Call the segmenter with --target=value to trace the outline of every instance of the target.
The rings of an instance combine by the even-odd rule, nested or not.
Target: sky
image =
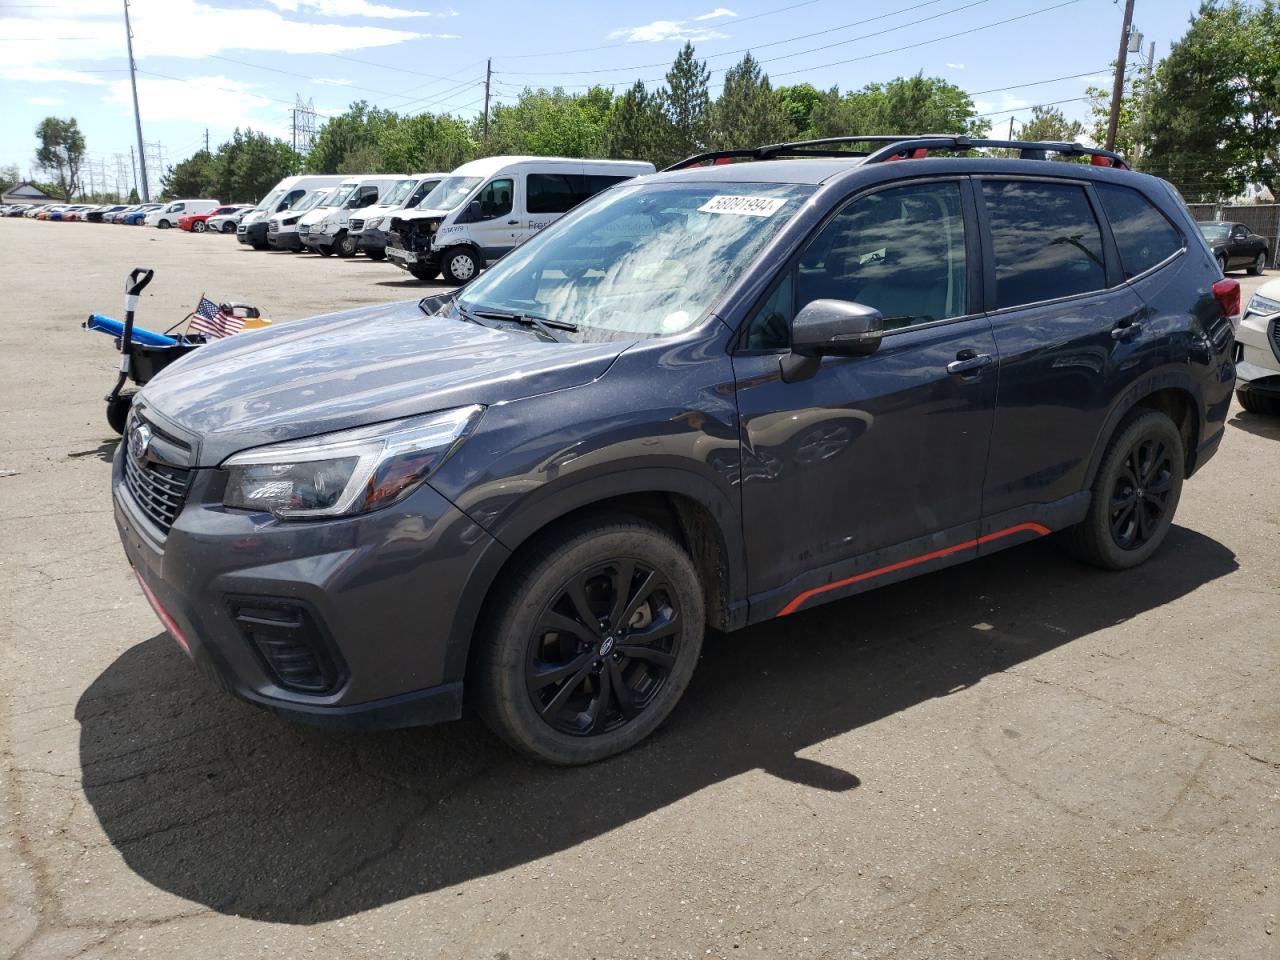
[[[1117,52],[1123,3],[1109,0],[727,0],[648,0],[644,3],[538,2],[419,0],[130,0],[144,141],[161,145],[166,166],[209,144],[215,148],[239,125],[291,139],[291,109],[297,96],[313,101],[320,121],[359,99],[404,113],[445,112],[472,118],[482,110],[486,61],[491,58],[493,101],[513,101],[523,86],[561,86],[573,92],[598,83],[621,91],[639,78],[656,85],[686,39],[709,64],[713,97],[727,69],[749,48],[776,85],[802,82],[851,89],[923,71],[963,87],[1001,135],[1034,104],[1055,103],[1070,117],[1085,119],[1089,104],[1082,100],[1087,85],[1110,86],[1109,67]],[[0,0],[0,164],[17,164],[25,176],[32,171],[36,126],[45,116],[76,117],[86,137],[89,161],[113,183],[136,145],[122,0]],[[1160,58],[1183,33],[1198,0],[1137,0],[1133,23]]]

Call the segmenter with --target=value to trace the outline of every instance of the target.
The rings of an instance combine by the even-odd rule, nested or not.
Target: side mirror
[[[782,377],[786,383],[809,378],[816,373],[822,357],[827,355],[848,356],[864,356],[875,352],[879,346],[884,332],[884,318],[878,309],[859,303],[829,299],[819,299],[809,303],[798,312],[792,322],[791,353],[780,360]]]
[[[464,222],[479,222],[483,217],[482,207],[478,200],[473,200],[468,203],[466,210]]]

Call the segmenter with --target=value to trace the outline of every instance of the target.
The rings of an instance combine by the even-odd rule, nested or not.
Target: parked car
[[[23,215],[27,218],[40,219],[40,213],[46,213],[58,204],[42,204],[30,207]]]
[[[1229,405],[1238,281],[1223,278],[1176,191],[1164,181],[1130,171],[1115,153],[1072,145],[922,137],[875,143],[848,158],[825,156],[854,138],[710,154],[599,193],[459,290],[418,301],[359,308],[218,341],[173,364],[139,391],[111,479],[121,540],[149,601],[182,650],[243,699],[316,722],[403,726],[459,717],[465,697],[505,740],[526,753],[556,763],[589,763],[638,743],[671,712],[691,678],[707,625],[726,632],[1053,534],[1088,563],[1119,571],[1147,561],[1168,534],[1184,482],[1217,451]],[[957,155],[985,148],[1020,149],[1026,160]],[[1089,157],[1093,164],[1045,162],[1050,153]]]
[[[138,208],[122,217],[119,221],[126,225],[143,225],[146,217],[162,209],[164,205],[159,203],[146,203],[138,206]]]
[[[220,205],[211,209],[199,211],[192,210],[177,218],[177,224],[180,229],[189,232],[207,232],[207,222],[213,215],[227,215],[235,212],[240,208],[235,205]]]
[[[243,216],[253,209],[253,204],[241,204],[233,207],[226,213],[213,213],[205,223],[206,231],[217,233],[235,233],[236,226]]]
[[[338,175],[305,175],[283,178],[253,210],[243,216],[236,228],[237,241],[259,250],[267,249],[268,222],[274,215],[291,209],[311,191],[320,187],[332,187],[342,182],[345,177]]]
[[[1240,405],[1248,411],[1261,414],[1280,415],[1280,278],[1262,284],[1250,299],[1238,326],[1235,361],[1236,395]]]
[[[177,225],[180,217],[186,215],[210,212],[220,206],[219,201],[208,199],[182,199],[172,201],[164,205],[159,209],[151,211],[143,220],[144,225],[167,229]]]
[[[358,252],[357,238],[350,234],[348,227],[352,213],[375,207],[383,193],[404,179],[404,175],[357,176],[344,181],[330,199],[334,202],[314,208],[299,220],[298,236],[303,246],[326,257],[336,253],[340,257],[352,257]]]
[[[101,206],[94,210],[88,211],[84,218],[87,222],[98,222],[96,223],[109,222],[108,218],[126,209],[128,205],[120,204]]]
[[[69,214],[74,212],[80,209],[80,205],[60,205],[50,209],[44,219],[52,221],[60,221]]]
[[[300,201],[290,209],[274,215],[267,220],[267,245],[274,250],[297,252],[303,249],[298,236],[298,225],[303,215],[324,202],[334,193],[335,187],[320,187],[309,191]]]
[[[392,215],[401,211],[415,208],[448,174],[444,173],[413,174],[387,190],[377,203],[350,217],[348,224],[348,232],[355,240],[358,251],[375,260],[385,259],[389,235],[386,228]]]
[[[64,211],[61,219],[65,221],[81,221],[90,212],[98,208],[94,205],[75,205]]]
[[[1269,261],[1269,251],[1266,239],[1253,233],[1241,222],[1197,222],[1200,231],[1210,245],[1221,270],[1225,273],[1230,269],[1245,268],[1250,275],[1258,275],[1264,272]]]
[[[419,208],[390,218],[391,238],[386,250],[391,262],[422,280],[433,280],[442,273],[448,281],[463,283],[584,200],[613,185],[654,170],[652,164],[630,161],[587,160],[549,157],[496,156],[473,161],[457,168],[422,201]]]

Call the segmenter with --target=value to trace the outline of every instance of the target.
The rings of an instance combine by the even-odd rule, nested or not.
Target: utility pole
[[[1116,141],[1123,90],[1124,78],[1134,6],[1134,0],[1126,0],[1118,55],[1116,64],[1105,149],[1114,150]]]
[[[489,119],[490,93],[491,73],[491,58],[488,58],[486,66],[483,125],[483,140],[487,143]]]
[[[149,202],[149,193],[145,161],[145,157],[136,82],[136,68],[132,45],[132,33],[129,15],[129,0],[123,0],[132,94],[135,116],[135,123],[138,145],[139,161],[142,165],[142,198],[144,202]]]
[[[204,150],[206,154],[210,152],[209,139],[209,131],[207,127],[204,134]]]
[[[1011,115],[1009,122],[1009,130],[1007,139],[1012,140],[1014,135],[1014,125],[1015,117]]]
[[[130,164],[133,180],[133,191],[141,196],[138,186],[138,172],[134,149],[131,145],[130,148]]]

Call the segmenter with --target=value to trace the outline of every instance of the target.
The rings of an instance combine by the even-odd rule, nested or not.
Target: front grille
[[[1271,321],[1270,328],[1270,337],[1272,348],[1278,360],[1280,360],[1280,318]]]
[[[230,602],[233,619],[243,635],[257,652],[278,686],[307,693],[322,693],[335,689],[341,678],[341,670],[328,649],[317,619],[307,608],[291,600],[259,597],[231,597]]]
[[[126,450],[124,457],[124,474],[126,485],[134,501],[147,517],[164,533],[168,533],[182,508],[191,481],[191,470],[150,461],[140,466]]]
[[[349,221],[349,230],[353,232],[362,231],[364,227],[365,220],[361,219],[356,219],[354,218]]]
[[[306,235],[310,233],[310,225],[306,224],[302,224],[297,228],[297,232],[300,234]]]
[[[280,228],[280,222],[273,220],[268,223],[268,233],[278,233]]]

